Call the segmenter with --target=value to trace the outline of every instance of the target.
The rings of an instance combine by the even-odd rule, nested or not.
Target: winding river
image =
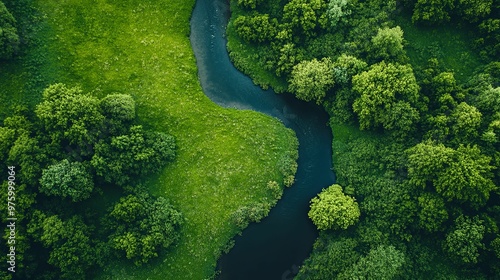
[[[269,280],[292,279],[301,264],[311,251],[313,243],[318,233],[314,226],[307,217],[310,199],[326,187],[334,183],[335,177],[331,169],[332,164],[331,157],[331,130],[327,125],[328,117],[322,108],[314,104],[299,101],[289,94],[276,94],[271,90],[265,91],[252,83],[251,79],[237,70],[230,61],[226,48],[225,29],[229,15],[228,0],[197,0],[191,19],[191,43],[197,60],[200,81],[205,94],[213,101],[221,106],[249,110],[255,110],[280,119],[285,125],[296,132],[300,144],[299,151],[298,170],[295,183],[290,189],[286,189],[282,198],[266,218],[259,223],[252,224],[244,230],[242,236],[235,237],[235,245],[229,253],[221,257],[218,263],[218,269],[222,271],[219,280],[238,280],[249,279]]]

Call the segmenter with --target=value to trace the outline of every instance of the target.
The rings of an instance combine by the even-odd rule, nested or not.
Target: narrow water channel
[[[334,183],[335,177],[332,171],[331,150],[332,135],[330,129],[327,125],[328,117],[322,108],[314,104],[299,101],[289,94],[276,94],[270,90],[265,91],[254,85],[250,79],[235,68],[229,58],[226,47],[225,30],[229,15],[229,8],[227,0],[197,0],[191,19],[191,43],[197,60],[200,81],[205,94],[213,101],[221,106],[249,110],[255,110],[280,119],[285,125],[296,132],[300,144],[299,151],[298,170],[295,184],[285,192],[282,198],[266,218],[259,223],[252,224],[244,230],[242,236],[235,237],[235,245],[229,253],[221,257],[218,263],[218,269],[222,271],[219,280],[268,280],[293,279],[298,267],[308,255],[318,232],[307,216],[310,199],[326,187]]]

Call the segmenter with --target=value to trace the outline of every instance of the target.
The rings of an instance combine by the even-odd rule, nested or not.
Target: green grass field
[[[129,93],[135,97],[140,122],[146,126],[173,134],[177,138],[178,158],[159,175],[148,180],[154,194],[165,196],[183,213],[185,218],[179,242],[152,264],[138,269],[130,262],[108,264],[100,279],[204,279],[213,275],[215,265],[221,251],[239,231],[232,222],[231,216],[239,207],[265,201],[273,202],[274,198],[266,185],[270,179],[282,183],[283,177],[279,170],[279,163],[284,157],[297,149],[295,134],[276,119],[255,112],[221,108],[212,102],[203,94],[197,78],[197,68],[189,40],[189,20],[195,0],[165,0],[159,1],[141,0],[64,0],[40,0],[35,2],[48,31],[37,33],[43,37],[46,54],[44,65],[57,67],[46,75],[71,86],[79,85],[83,90],[100,97],[113,92]],[[26,93],[23,69],[0,73],[0,81],[12,79],[8,90],[15,93],[14,103]],[[33,95],[32,100],[38,100],[41,92]]]

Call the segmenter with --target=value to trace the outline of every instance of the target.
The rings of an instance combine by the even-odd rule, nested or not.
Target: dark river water
[[[298,166],[295,183],[290,189],[286,189],[282,198],[266,218],[259,223],[252,224],[244,230],[242,236],[235,237],[235,245],[231,251],[220,258],[217,269],[221,270],[220,280],[269,280],[292,279],[298,268],[311,251],[313,243],[318,234],[316,229],[307,216],[310,199],[323,189],[334,183],[335,177],[332,171],[331,148],[332,135],[330,129],[327,125],[328,117],[322,108],[315,104],[299,101],[289,94],[276,94],[270,90],[265,91],[252,83],[251,79],[237,70],[230,61],[226,48],[225,29],[229,15],[228,0],[197,0],[191,19],[191,43],[195,53],[199,70],[199,78],[205,94],[219,106],[258,111],[279,119],[288,127],[295,131],[300,144]]]

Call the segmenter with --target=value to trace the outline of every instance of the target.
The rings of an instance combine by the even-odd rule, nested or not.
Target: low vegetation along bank
[[[311,201],[309,216],[321,232],[310,256],[302,265],[296,279],[493,279],[500,274],[500,188],[499,134],[500,92],[500,21],[497,16],[500,11],[499,1],[452,0],[442,1],[408,0],[402,1],[357,0],[231,0],[231,20],[227,30],[229,51],[235,64],[262,86],[293,93],[299,99],[322,104],[331,117],[330,122],[333,133],[333,162],[338,181]]]
[[[18,199],[17,264],[16,273],[2,276],[24,279],[50,278],[153,279],[205,279],[213,275],[216,262],[222,251],[229,249],[232,237],[250,222],[263,218],[281,195],[284,185],[292,182],[296,167],[297,143],[294,133],[277,120],[254,112],[219,108],[204,95],[199,85],[195,60],[189,41],[189,19],[195,1],[4,1],[16,22],[10,21],[17,28],[18,40],[7,42],[16,49],[0,59],[1,100],[9,100],[1,103],[0,151],[1,161],[15,167]]]

